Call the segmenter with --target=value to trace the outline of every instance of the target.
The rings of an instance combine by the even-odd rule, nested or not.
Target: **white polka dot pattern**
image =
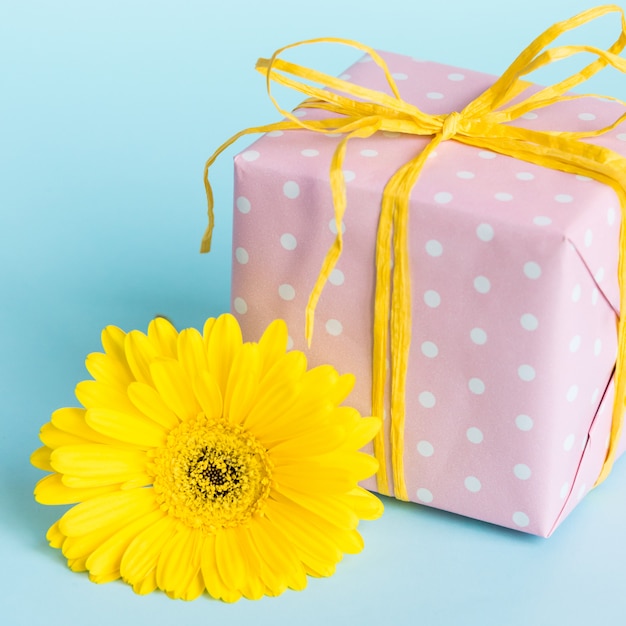
[[[410,500],[532,533],[548,535],[594,483],[604,454],[612,404],[611,375],[616,352],[615,319],[618,301],[616,252],[621,219],[615,192],[585,177],[552,171],[487,150],[450,141],[439,145],[412,193],[409,224],[412,330],[407,381],[405,440],[405,476]],[[329,189],[328,172],[339,135],[315,137],[305,131],[279,131],[263,136],[236,159],[232,307],[246,335],[258,337],[271,320],[281,317],[289,323],[290,346],[304,350],[304,310],[324,258],[338,232]],[[343,167],[347,207],[341,223],[343,251],[318,302],[312,346],[306,353],[310,366],[331,362],[340,372],[354,372],[357,383],[349,401],[364,414],[371,414],[371,331],[376,239],[382,189],[393,173],[411,158],[427,140],[387,132],[349,142]],[[464,108],[468,93],[477,93],[492,83],[486,75],[384,53],[402,95],[426,111],[441,114]],[[583,131],[603,122],[614,104],[586,98],[526,114],[514,123],[536,129],[569,127]],[[359,62],[346,71],[351,82],[389,91],[371,62]],[[626,125],[593,142],[626,152]],[[326,113],[313,109],[299,111],[309,119],[320,119]]]

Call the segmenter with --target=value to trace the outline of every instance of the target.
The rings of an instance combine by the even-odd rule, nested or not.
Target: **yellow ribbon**
[[[531,111],[564,101],[589,96],[565,94],[608,65],[626,74],[626,61],[618,56],[626,44],[626,23],[623,10],[614,4],[590,9],[550,27],[526,48],[495,83],[462,110],[443,115],[430,115],[401,99],[396,85],[383,59],[374,50],[355,41],[332,38],[312,39],[281,48],[268,59],[259,59],[256,67],[266,78],[268,95],[286,120],[241,131],[221,146],[206,163],[204,176],[208,202],[209,225],[202,242],[201,252],[209,251],[213,222],[213,198],[207,171],[220,153],[243,135],[276,130],[303,129],[316,132],[342,134],[331,163],[330,180],[338,234],[326,256],[306,309],[306,339],[311,343],[315,309],[324,286],[341,253],[343,245],[341,223],[346,207],[346,195],[342,167],[349,139],[368,137],[379,131],[432,137],[425,149],[403,166],[390,178],[383,192],[376,247],[376,290],[374,312],[372,407],[374,414],[383,415],[388,350],[391,350],[391,386],[390,409],[393,490],[396,497],[407,500],[403,463],[406,373],[411,335],[411,311],[408,240],[409,195],[428,157],[442,141],[453,140],[561,171],[590,177],[612,187],[620,200],[622,215],[618,272],[621,313],[626,310],[626,158],[606,148],[581,141],[608,132],[626,119],[626,113],[604,128],[587,132],[537,131],[506,124]],[[334,43],[348,45],[367,53],[384,72],[392,95],[366,88],[284,60],[278,57],[289,48],[318,43]],[[621,33],[607,50],[587,45],[546,47],[562,34],[609,13],[618,13],[621,18]],[[625,324],[618,321],[618,350],[615,371],[615,397],[609,447],[596,485],[604,480],[612,468],[622,429],[626,387],[626,377],[623,372],[626,356]],[[596,60],[557,83],[540,89],[526,98],[512,102],[530,85],[521,78],[549,64],[582,53],[592,54]],[[271,92],[272,81],[294,89],[310,97],[301,106],[327,110],[335,115],[323,120],[304,120],[281,108]],[[379,492],[390,494],[385,455],[384,435],[381,431],[374,442],[380,469],[377,477]]]

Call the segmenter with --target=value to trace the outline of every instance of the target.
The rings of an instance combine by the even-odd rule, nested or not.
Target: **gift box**
[[[398,495],[391,467],[401,458],[404,499],[541,536],[549,536],[594,485],[605,463],[612,425],[620,297],[618,279],[621,209],[615,189],[590,177],[532,163],[476,145],[446,140],[431,151],[411,192],[407,231],[410,275],[411,344],[407,349],[405,408],[400,437],[394,441],[388,399],[384,407],[383,450],[377,452],[387,470],[364,485],[371,490]],[[372,362],[377,240],[383,191],[393,174],[425,150],[432,138],[396,132],[382,132],[350,139],[342,166],[347,209],[339,225],[329,172],[336,148],[345,135],[276,127],[235,156],[232,306],[247,336],[257,336],[277,316],[287,321],[293,346],[307,353],[310,365],[331,362],[339,371],[355,373],[357,382],[349,401],[364,414],[372,414]],[[459,111],[496,81],[492,75],[380,51],[404,101],[433,116]],[[625,112],[622,104],[586,96],[539,108],[515,120],[516,128],[581,131],[608,126]],[[305,337],[305,310],[327,251],[337,244],[338,228],[342,236],[342,253],[330,272],[315,311],[315,328],[310,348]],[[368,53],[343,73],[342,80],[390,94],[388,80]],[[626,128],[618,125],[605,134],[582,140],[626,155]],[[294,113],[302,122],[329,119],[334,113],[305,106]],[[615,455],[621,454],[626,444],[621,438]]]

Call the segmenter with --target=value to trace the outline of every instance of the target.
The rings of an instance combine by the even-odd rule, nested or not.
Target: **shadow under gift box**
[[[595,484],[605,457],[611,425],[619,300],[617,274],[620,207],[614,190],[600,183],[447,140],[441,144],[426,165],[411,195],[409,234],[413,330],[408,366],[404,442],[404,471],[408,496],[411,501],[547,537]],[[334,241],[336,229],[329,179],[330,160],[340,138],[299,130],[267,133],[235,158],[232,306],[247,337],[258,336],[275,317],[287,320],[294,347],[306,352],[310,366],[328,362],[358,378],[348,402],[365,414],[371,414],[371,366],[376,234],[383,188],[393,173],[423,149],[429,139],[383,133],[349,142],[344,167],[347,195],[343,252],[317,306],[312,346],[308,350],[304,336],[305,307],[327,251]],[[459,110],[495,81],[494,76],[382,52],[404,100],[433,115]],[[607,125],[624,111],[620,104],[586,97],[541,109],[516,121],[515,125],[548,130],[587,130]],[[347,70],[342,78],[389,93],[382,71],[366,56]],[[618,128],[592,141],[626,154],[626,127]],[[316,120],[329,114],[311,109],[299,109],[297,114]],[[375,477],[363,485],[377,491]]]

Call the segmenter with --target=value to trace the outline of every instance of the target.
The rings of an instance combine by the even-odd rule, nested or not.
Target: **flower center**
[[[271,484],[271,462],[265,450],[257,440],[240,427],[209,420],[202,415],[196,419],[182,423],[169,434],[166,445],[156,451],[154,459],[154,488],[160,507],[187,525],[212,534],[222,528],[240,526],[260,510],[269,493]]]

